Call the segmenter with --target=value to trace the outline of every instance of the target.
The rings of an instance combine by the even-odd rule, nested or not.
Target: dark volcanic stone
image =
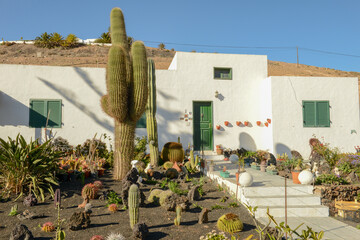
[[[135,239],[139,239],[143,240],[146,239],[147,234],[148,236],[149,231],[147,225],[144,223],[138,223],[134,225],[133,230],[133,236]]]
[[[16,224],[16,225],[12,231],[10,235],[10,240],[33,240],[34,238],[30,230],[24,225],[20,224]]]
[[[89,227],[91,222],[89,213],[81,212],[74,212],[69,221],[69,229],[74,231],[83,229]]]

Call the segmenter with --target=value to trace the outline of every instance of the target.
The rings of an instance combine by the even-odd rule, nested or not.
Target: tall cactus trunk
[[[127,173],[131,169],[131,165],[130,163],[133,157],[134,151],[134,147],[135,129],[136,123],[132,122],[134,121],[119,122],[115,120],[115,149],[118,149],[118,151],[114,151],[114,179],[121,180]]]
[[[156,90],[155,67],[154,62],[151,58],[148,61],[148,81],[149,93],[146,112],[146,123],[150,154],[150,162],[152,166],[158,166],[159,153],[158,146],[158,135],[157,131],[156,110]]]

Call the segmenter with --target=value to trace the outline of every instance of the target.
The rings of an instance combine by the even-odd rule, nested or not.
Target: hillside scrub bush
[[[45,31],[44,33],[37,37],[35,39],[34,45],[38,47],[45,48],[52,48],[59,47],[70,48],[78,46],[77,37],[73,34],[69,34],[64,40],[63,36],[56,32],[49,34]]]
[[[38,200],[45,201],[44,192],[47,191],[53,195],[53,185],[58,185],[54,173],[58,168],[57,164],[60,157],[60,152],[55,152],[50,144],[50,140],[42,144],[40,144],[37,140],[27,143],[23,136],[19,134],[14,140],[9,137],[7,142],[0,138],[0,185],[3,192],[12,192],[16,193],[18,197],[22,196],[25,192],[32,192]]]

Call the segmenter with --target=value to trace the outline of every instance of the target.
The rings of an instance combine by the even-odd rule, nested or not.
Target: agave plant
[[[9,137],[7,142],[0,138],[0,185],[3,191],[10,191],[15,192],[18,196],[17,198],[21,197],[26,191],[33,193],[37,199],[44,201],[44,194],[45,190],[49,191],[53,196],[53,190],[52,185],[58,185],[57,181],[53,174],[57,167],[57,164],[61,153],[53,151],[50,144],[50,140],[42,144],[39,144],[38,140],[32,141],[31,139],[28,144],[22,135],[19,134],[14,140]]]

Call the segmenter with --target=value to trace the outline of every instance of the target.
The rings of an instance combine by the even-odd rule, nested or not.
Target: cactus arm
[[[144,112],[146,108],[147,101],[148,95],[148,74],[147,63],[146,50],[144,44],[140,41],[135,41],[132,46],[131,53],[133,64],[132,68],[133,70],[133,84],[131,96],[132,100],[130,103],[131,104],[130,109],[130,116],[133,121],[137,121],[141,117]]]
[[[130,50],[128,45],[126,31],[124,17],[122,12],[120,8],[113,8],[110,14],[110,20],[111,24],[110,26],[111,40],[113,44],[117,44],[121,45],[126,51]]]

